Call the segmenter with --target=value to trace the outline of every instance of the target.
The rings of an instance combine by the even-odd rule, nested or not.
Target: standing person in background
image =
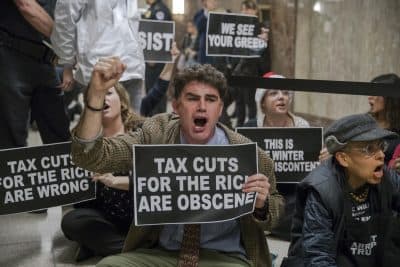
[[[73,78],[83,85],[87,86],[90,80],[90,76],[93,68],[99,58],[112,54],[121,58],[128,66],[127,70],[121,78],[121,82],[130,94],[132,108],[138,112],[140,108],[140,101],[143,96],[144,62],[143,52],[139,43],[138,25],[140,16],[137,5],[137,0],[98,0],[94,1],[84,0],[78,1],[58,0],[56,5],[55,14],[55,25],[51,37],[52,44],[56,53],[59,57],[59,63],[64,65],[64,73],[63,77],[70,77],[72,74],[72,68],[75,64],[77,69]]]
[[[207,63],[211,64],[213,63],[211,58],[206,56],[206,43],[207,25],[208,15],[210,11],[215,11],[217,8],[217,0],[201,0],[203,7],[203,8],[196,12],[193,19],[195,25],[196,25],[198,33],[198,42],[199,46],[198,53],[198,61],[201,65]]]
[[[226,12],[228,11],[217,7],[218,3],[217,0],[202,0],[203,9],[197,11],[194,16],[193,20],[198,32],[198,44],[197,59],[200,64],[210,64],[218,70],[223,73],[228,80],[232,71],[232,58],[228,57],[212,57],[206,56],[207,20],[208,22],[209,12],[213,11],[217,12]],[[231,92],[233,92],[233,88],[229,88],[227,93],[224,97],[224,108],[219,120],[230,128],[233,128],[229,117],[227,113],[227,107],[233,102],[233,97]]]
[[[186,25],[186,33],[183,39],[182,44],[182,48],[183,54],[178,62],[178,69],[182,69],[185,67],[190,67],[194,65],[194,64],[198,64],[197,58],[198,44],[198,38],[197,29],[193,23],[192,21],[188,21]]]
[[[164,66],[162,71],[150,90],[147,92],[146,96],[142,99],[141,103],[140,114],[147,117],[151,116],[151,114],[154,108],[165,96],[168,90],[170,83],[171,78],[175,73],[177,69],[176,66],[180,53],[176,45],[176,42],[173,42],[171,52],[172,59],[173,63],[166,63]]]
[[[119,253],[122,251],[125,238],[133,218],[133,209],[134,209],[132,196],[133,192],[130,191],[129,180],[127,174],[114,175],[110,173],[97,174],[92,178],[97,181],[97,191],[95,200],[79,204],[79,207],[65,214],[61,223],[61,228],[65,236],[70,240],[75,241],[79,244],[79,248],[76,254],[75,260],[79,262],[93,256],[106,256]],[[124,87],[119,82],[107,91],[105,98],[102,119],[103,132],[104,136],[108,138],[118,136],[137,129],[143,123],[144,119],[131,110],[129,96]]]
[[[256,58],[241,58],[237,65],[233,69],[232,75],[237,76],[255,76],[259,77],[266,72],[270,71],[270,53],[268,47],[259,51],[260,57]],[[241,88],[236,88],[236,99],[235,97],[236,109],[237,125],[238,127],[242,126],[247,116],[249,120],[250,119],[254,119],[257,114],[257,107],[254,99],[256,88],[246,87]],[[246,0],[241,3],[241,13],[247,15],[258,16],[258,6],[254,1],[250,0]],[[268,39],[268,30],[260,27],[265,35],[264,40],[266,43]]]
[[[29,116],[36,122],[43,143],[49,143],[64,142],[69,140],[69,122],[64,107],[63,96],[53,63],[55,55],[44,42],[48,42],[53,25],[52,15],[54,8],[55,1],[40,1],[40,5],[36,0],[2,0],[0,11],[0,57],[1,61],[0,70],[0,149],[27,146]]]
[[[172,20],[172,15],[169,9],[162,0],[146,0],[146,2],[149,6],[146,12],[142,16],[143,19],[170,21]],[[164,63],[160,63],[146,62],[145,77],[145,82],[146,94],[150,91],[154,83],[158,78],[165,64]],[[151,113],[152,115],[165,112],[166,110],[167,97],[165,95]]]

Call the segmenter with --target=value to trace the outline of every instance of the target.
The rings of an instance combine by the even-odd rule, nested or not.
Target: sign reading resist
[[[260,33],[259,24],[257,17],[248,15],[210,12],[207,24],[206,54],[209,56],[219,56],[242,57],[259,57],[263,49],[267,47],[267,43],[263,40],[257,37]]]
[[[175,25],[173,21],[146,20],[144,19],[139,21],[139,32],[140,44],[143,49],[144,57],[145,61],[152,62],[172,62],[172,57],[170,52],[174,38],[175,30]]]
[[[62,143],[33,147],[29,147],[1,150],[0,153],[0,215],[30,211],[79,202],[95,198],[95,183],[90,181],[91,172],[75,166],[72,162],[70,156],[70,142]]]
[[[242,185],[250,175],[257,174],[257,147],[255,143],[242,145],[212,146],[200,145],[134,145],[133,151],[134,155],[134,183],[135,225],[179,224],[190,223],[201,223],[223,221],[233,219],[253,211],[255,203],[256,193],[242,193]]]
[[[298,182],[302,179],[319,164],[318,157],[323,144],[322,127],[298,128],[285,127],[283,128],[261,128],[239,127],[236,128],[237,132],[245,136],[258,143],[259,146],[274,160],[275,166],[275,171],[277,182]]]

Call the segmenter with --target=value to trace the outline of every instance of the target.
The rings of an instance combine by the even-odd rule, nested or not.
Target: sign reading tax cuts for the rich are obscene
[[[262,51],[267,47],[267,43],[263,40],[257,37],[260,33],[260,29],[258,20],[256,16],[252,16],[240,14],[224,13],[218,13],[210,12],[207,24],[206,55],[211,56],[220,56],[243,57],[259,57]]]
[[[258,166],[257,153],[257,147],[255,143],[239,145],[217,145],[213,146],[201,145],[134,145],[133,151],[134,163],[133,167],[135,218],[135,225],[177,224],[184,223],[203,223],[230,220],[254,211],[256,193],[242,193],[242,185],[249,176],[257,173]]]
[[[140,44],[143,49],[144,57],[145,61],[152,62],[172,62],[172,57],[170,52],[174,38],[175,30],[175,25],[173,21],[169,21],[149,20],[144,19],[139,21],[139,38]]]
[[[70,156],[70,142],[62,143],[39,146],[0,150],[0,215],[30,211],[79,202],[86,200],[95,198],[95,184],[90,179],[91,173],[72,164]]]
[[[267,154],[274,160],[275,166],[275,174],[278,182],[298,182],[302,179],[319,164],[318,158],[322,145],[322,128],[318,127],[302,128],[261,128],[240,127],[236,128],[237,132],[245,136],[258,143],[259,147],[266,151]]]

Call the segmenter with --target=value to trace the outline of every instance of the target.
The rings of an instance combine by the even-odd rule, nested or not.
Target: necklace
[[[359,203],[361,203],[365,202],[368,197],[369,192],[369,188],[367,185],[364,190],[361,192],[357,193],[353,192],[349,192],[349,193],[353,200]]]

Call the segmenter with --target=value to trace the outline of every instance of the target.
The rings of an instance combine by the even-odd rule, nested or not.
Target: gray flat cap
[[[329,153],[333,154],[341,149],[346,146],[349,141],[371,141],[389,137],[397,137],[396,133],[380,128],[373,117],[368,114],[359,114],[347,116],[337,120],[330,125],[327,129],[324,134],[325,144]]]

